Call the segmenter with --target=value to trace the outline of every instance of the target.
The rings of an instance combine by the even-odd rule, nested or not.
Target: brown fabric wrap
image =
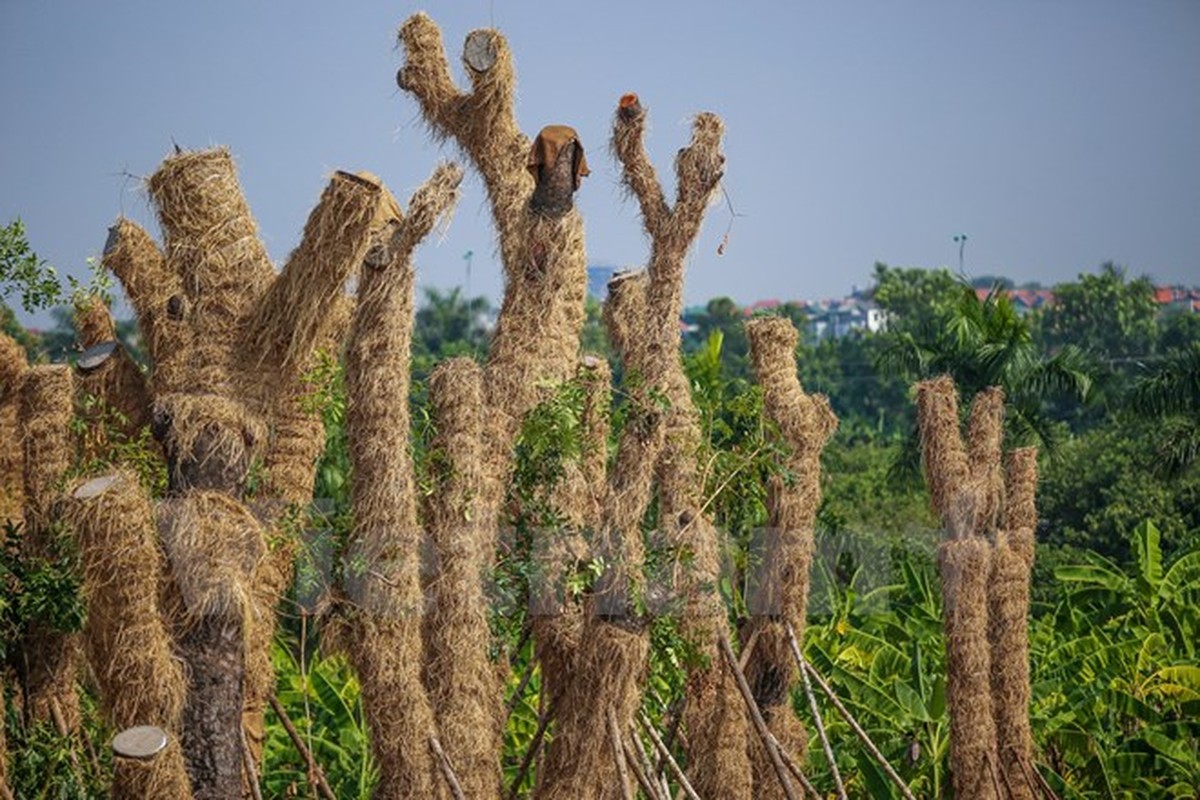
[[[572,127],[563,125],[549,125],[542,129],[534,141],[528,157],[526,166],[535,179],[538,177],[539,169],[544,166],[553,166],[557,159],[559,151],[569,143],[574,142],[576,146],[572,165],[576,191],[579,187],[582,178],[590,174],[583,147],[576,132]]]

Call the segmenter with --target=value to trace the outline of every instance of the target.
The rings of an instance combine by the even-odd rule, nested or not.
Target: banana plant
[[[1033,725],[1060,791],[1065,797],[1194,797],[1200,787],[1200,669],[1196,664],[1196,641],[1200,631],[1200,551],[1187,552],[1168,567],[1163,562],[1158,529],[1148,520],[1133,531],[1134,571],[1129,574],[1108,559],[1092,554],[1084,563],[1060,567],[1054,572],[1066,591],[1052,614],[1037,620],[1031,632],[1034,684]]]

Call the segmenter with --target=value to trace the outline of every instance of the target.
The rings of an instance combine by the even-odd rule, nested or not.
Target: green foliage
[[[56,270],[36,254],[29,244],[23,222],[19,218],[0,229],[0,285],[5,298],[15,292],[19,293],[22,307],[28,312],[51,307],[62,301],[62,290]]]
[[[165,462],[148,426],[144,427],[132,435],[127,432],[130,426],[129,421],[122,413],[97,396],[86,394],[77,399],[76,415],[71,419],[70,430],[81,445],[75,462],[65,478],[67,482],[74,478],[100,474],[116,466],[132,471],[152,497],[164,497],[168,480]]]
[[[1187,346],[1171,352],[1156,369],[1140,378],[1134,385],[1131,400],[1131,408],[1136,415],[1155,422],[1160,426],[1157,453],[1162,470],[1169,475],[1177,476],[1186,471],[1200,456],[1200,341],[1193,341]]]
[[[888,315],[889,328],[894,331],[913,330],[929,324],[936,324],[945,317],[950,316],[964,284],[946,269],[899,268],[876,262],[874,273],[873,299]]]
[[[821,565],[824,613],[809,625],[805,640],[806,658],[816,667],[918,797],[935,798],[947,796],[949,731],[945,699],[944,662],[939,587],[928,560],[908,556],[893,561],[894,579],[881,586],[863,585],[868,575],[878,575],[879,564],[871,570],[860,568],[841,578],[828,571],[828,565]],[[851,796],[894,797],[895,789],[884,785],[863,756],[847,724],[831,709],[822,702],[824,724],[835,747],[839,766]],[[825,792],[833,788],[824,759],[815,745],[813,751],[814,778]],[[803,718],[808,716],[806,703],[795,703]]]
[[[48,721],[26,727],[19,724],[13,708],[9,706],[9,747],[11,752],[21,754],[10,761],[9,783],[15,797],[30,800],[88,800],[106,796],[107,774],[96,775],[84,767],[76,740],[72,737],[62,737]]]
[[[1155,322],[1157,311],[1151,281],[1144,276],[1129,281],[1125,269],[1106,261],[1097,273],[1082,273],[1076,282],[1059,284],[1054,287],[1055,302],[1043,312],[1041,320],[1042,334],[1047,345],[1054,349],[1071,345],[1090,351],[1105,359],[1118,359],[1151,353],[1156,332]]]
[[[853,332],[843,337],[822,339],[813,345],[801,345],[798,355],[800,380],[807,391],[826,394],[840,421],[838,430],[855,441],[884,442],[895,440],[912,427],[912,405],[908,399],[908,383],[902,376],[882,370],[879,365],[881,353],[889,341],[887,336]]]
[[[1099,428],[1072,438],[1060,448],[1055,458],[1045,464],[1039,490],[1040,538],[1047,543],[1092,549],[1106,557],[1125,562],[1131,559],[1126,535],[1143,520],[1153,520],[1161,529],[1168,554],[1200,544],[1200,476],[1195,470],[1171,479],[1155,469],[1160,461],[1155,445],[1157,429],[1152,423],[1110,421]]]
[[[321,658],[299,646],[299,641],[277,641],[271,654],[277,677],[276,697],[324,773],[335,795],[340,798],[370,799],[378,774],[369,743],[358,682],[342,656]],[[269,712],[261,780],[265,797],[318,797],[308,781],[306,765],[274,712]]]
[[[900,445],[855,441],[852,434],[838,433],[823,452],[823,499],[818,516],[818,527],[828,535],[842,536],[856,533],[891,541],[936,530],[939,524],[932,512],[928,497],[922,488],[889,480]]]
[[[0,292],[6,298],[15,292],[19,294],[22,306],[27,313],[56,306],[82,295],[96,295],[111,304],[112,279],[94,259],[88,259],[90,274],[89,282],[83,283],[68,274],[65,290],[55,268],[37,255],[29,244],[23,222],[18,218],[0,229]]]
[[[20,525],[5,521],[3,529],[4,543],[0,550],[0,586],[4,590],[0,595],[0,661],[11,653],[10,648],[20,642],[31,625],[43,625],[68,634],[82,629],[86,613],[77,566],[77,560],[70,540],[60,528],[53,528],[46,533],[50,546],[47,557],[23,556],[20,552],[23,533]]]
[[[1068,587],[1053,613],[1038,620],[1031,633],[1034,673],[1033,727],[1061,790],[1078,797],[1192,797],[1200,783],[1200,724],[1196,712],[1200,705],[1200,669],[1196,665],[1196,643],[1200,638],[1200,550],[1192,549],[1168,565],[1159,546],[1160,532],[1147,521],[1134,530],[1131,543],[1136,559],[1133,571],[1126,571],[1099,555],[1089,555],[1083,563],[1059,568],[1055,576]]]
[[[1169,563],[1158,546],[1159,534],[1150,522],[1135,529],[1130,548],[1138,557],[1129,571],[1097,555],[1055,571],[1065,590],[1053,607],[1031,621],[1032,719],[1040,770],[1061,796],[1072,798],[1128,797],[1147,798],[1192,797],[1200,781],[1200,668],[1196,668],[1196,643],[1200,638],[1200,550],[1192,549]],[[890,579],[884,586],[872,586],[863,568],[839,576],[818,561],[813,601],[815,609],[805,640],[806,657],[822,674],[919,798],[949,797],[947,763],[949,732],[946,714],[940,592],[932,563],[918,551],[893,554]],[[822,702],[822,714],[851,796],[897,797],[867,762],[842,719]],[[814,748],[811,773],[820,790],[833,788],[821,753]],[[796,703],[799,714],[807,718],[807,703]]]

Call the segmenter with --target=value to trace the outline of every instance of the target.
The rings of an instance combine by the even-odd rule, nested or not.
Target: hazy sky
[[[1164,282],[1200,283],[1200,0],[799,0],[746,3],[660,0],[537,3],[490,0],[436,2],[208,0],[204,2],[0,0],[0,224],[22,216],[35,250],[62,270],[79,274],[102,247],[108,225],[120,214],[154,225],[139,177],[150,174],[175,141],[188,148],[228,144],[237,159],[244,188],[273,259],[284,260],[332,169],[369,170],[380,175],[403,201],[451,147],[430,142],[412,100],[396,88],[395,28],[420,7],[441,24],[456,72],[463,39],[472,28],[496,25],[508,36],[518,68],[518,121],[531,136],[544,124],[567,123],[578,129],[593,171],[579,195],[591,263],[640,265],[647,252],[634,202],[624,200],[607,144],[612,112],[621,93],[636,90],[650,110],[649,150],[673,196],[672,156],[687,140],[692,113],[713,110],[726,120],[727,188],[738,218],[724,204],[713,207],[689,265],[688,302],[725,294],[739,301],[836,296],[868,283],[874,261],[907,266],[957,265],[953,234],[966,232],[966,270],[1053,283],[1112,260]],[[497,297],[502,284],[484,195],[473,179],[445,239],[422,248],[417,265],[423,285],[450,286],[465,281],[464,252],[475,252],[470,290]],[[732,218],[731,236],[723,258],[715,251]]]

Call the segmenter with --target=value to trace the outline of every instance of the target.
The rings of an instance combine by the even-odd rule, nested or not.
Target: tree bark
[[[230,719],[240,721],[242,712],[244,656],[243,616],[234,609],[203,616],[181,638],[179,643],[181,654],[190,667],[189,691],[182,722],[184,752],[195,800],[229,800],[242,795],[241,737],[228,735]]]

